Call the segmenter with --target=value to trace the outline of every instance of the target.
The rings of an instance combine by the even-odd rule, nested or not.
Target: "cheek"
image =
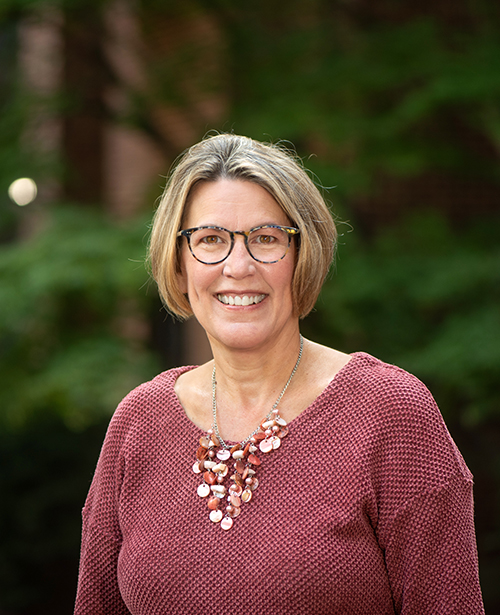
[[[190,301],[195,301],[204,295],[211,293],[212,286],[218,278],[220,274],[220,269],[216,266],[211,266],[204,265],[195,260],[189,252],[184,258],[181,258],[181,270],[177,275],[179,288],[183,294],[191,295]]]

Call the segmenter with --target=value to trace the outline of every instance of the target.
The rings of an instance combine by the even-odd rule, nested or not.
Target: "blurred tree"
[[[65,199],[75,202],[95,205],[104,203],[104,157],[105,125],[107,118],[104,98],[109,77],[104,56],[104,32],[102,10],[102,2],[86,1],[63,2],[62,19],[63,59],[63,77],[62,90],[64,103],[63,112],[62,147],[65,164],[65,174],[63,184],[63,195]]]

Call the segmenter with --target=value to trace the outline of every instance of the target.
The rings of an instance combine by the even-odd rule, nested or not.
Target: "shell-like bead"
[[[264,453],[268,453],[273,450],[273,445],[272,440],[269,438],[261,441],[259,446],[260,450]],[[250,459],[250,456],[248,460],[252,463]]]
[[[243,492],[241,496],[241,500],[246,503],[250,501],[252,497],[252,491],[248,488],[246,488]]]
[[[210,492],[210,487],[208,484],[204,483],[200,485],[199,485],[197,489],[197,492],[198,496],[203,497],[203,498],[208,496]]]
[[[252,484],[248,487],[253,491],[255,491],[257,488],[259,484],[259,482],[257,478],[254,478]]]
[[[279,425],[283,427],[287,426],[287,422],[281,417],[277,417],[276,420],[276,421]]]
[[[239,507],[232,507],[232,511],[229,513],[228,514],[231,518],[235,518],[240,514],[241,510],[241,508]]]
[[[231,494],[229,497],[230,502],[232,506],[239,507],[241,507],[241,502],[240,497],[234,494]]]
[[[244,457],[244,450],[239,449],[239,450],[234,451],[232,454],[233,459],[237,460],[239,459],[243,459]]]
[[[238,473],[242,475],[245,470],[245,463],[240,459],[238,460],[237,460],[235,464],[235,468]]]
[[[221,527],[222,529],[227,531],[227,530],[231,529],[231,528],[233,524],[233,520],[229,517],[225,517],[221,522]]]
[[[272,428],[272,427],[275,423],[275,421],[273,420],[269,420],[262,423],[261,426],[264,431],[267,429]]]
[[[223,463],[220,463],[215,465],[211,468],[214,473],[222,474],[224,477],[227,473],[228,469],[227,465]]]
[[[223,498],[226,493],[226,487],[222,485],[215,484],[210,487],[210,488],[216,497]]]
[[[244,482],[242,478],[242,476],[237,473],[235,473],[232,478],[237,485],[239,485],[243,486]]]
[[[220,499],[219,498],[215,496],[211,496],[208,500],[207,504],[209,509],[214,510],[218,509],[220,503]]]
[[[242,494],[243,489],[241,485],[236,484],[232,484],[229,488],[229,493],[232,494],[239,496]]]
[[[204,436],[202,436],[201,438],[200,436],[199,442],[200,446],[207,449],[210,447],[210,441],[208,437]]]
[[[205,481],[208,485],[212,485],[216,483],[217,482],[217,478],[215,474],[214,473],[210,471],[206,471],[203,476],[203,477]]]
[[[196,457],[197,459],[201,461],[205,459],[208,455],[208,451],[209,452],[206,448],[200,446],[197,450]]]
[[[200,467],[200,462],[198,461],[196,461],[193,465],[192,469],[195,474],[200,474],[202,470]]]
[[[281,442],[280,438],[276,436],[272,436],[270,439],[270,440],[272,444],[272,448],[275,449],[279,448],[281,446]]]
[[[255,452],[258,450],[257,446],[252,445],[249,450],[251,454],[252,453]]]
[[[223,516],[223,514],[221,510],[212,510],[209,515],[210,519],[212,522],[216,523],[220,522]]]
[[[214,469],[213,468],[216,464],[217,463],[211,460],[205,460],[204,463],[204,468],[210,470]]]
[[[228,460],[231,456],[231,455],[230,451],[226,449],[223,449],[217,452],[217,458],[222,461],[224,461]]]
[[[234,445],[230,450],[230,453],[233,454],[237,451],[240,450],[241,450],[241,444],[237,443],[239,444]]]
[[[265,433],[262,431],[258,431],[254,436],[255,440],[257,441],[265,439]]]
[[[212,433],[210,437],[211,445],[217,447],[220,445],[220,442],[218,438]]]
[[[261,465],[261,460],[253,453],[251,453],[248,458],[249,463],[250,463],[253,465]]]

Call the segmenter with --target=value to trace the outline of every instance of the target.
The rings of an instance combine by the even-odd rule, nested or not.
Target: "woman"
[[[150,248],[152,270],[167,308],[182,319],[194,315],[207,333],[215,359],[204,365],[170,370],[134,390],[122,402],[112,419],[83,513],[84,522],[79,585],[75,614],[184,614],[252,612],[369,615],[482,614],[473,521],[472,478],[428,390],[414,376],[363,353],[348,355],[301,338],[298,321],[312,309],[334,254],[335,226],[320,194],[301,166],[286,151],[235,135],[218,135],[198,143],[184,154],[170,178],[155,217]]]

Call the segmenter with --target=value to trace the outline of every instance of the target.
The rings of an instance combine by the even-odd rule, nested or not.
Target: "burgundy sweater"
[[[75,611],[76,615],[133,615],[267,613],[289,615],[325,614],[364,615],[478,615],[484,612],[480,593],[473,518],[472,477],[449,434],[433,399],[423,384],[406,372],[363,353],[356,353],[312,405],[289,424],[290,432],[279,449],[263,456],[258,472],[259,486],[228,532],[209,520],[207,502],[196,494],[201,477],[191,471],[202,432],[188,420],[174,392],[175,379],[189,367],[173,369],[138,387],[123,400],[112,418],[83,513],[83,533],[79,581]]]

